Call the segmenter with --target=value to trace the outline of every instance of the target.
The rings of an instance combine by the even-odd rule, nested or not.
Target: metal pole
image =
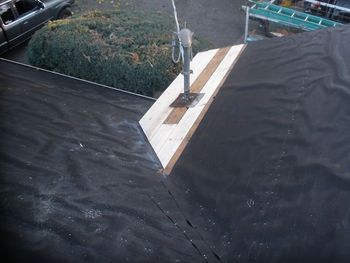
[[[246,8],[246,14],[245,27],[244,42],[246,45],[248,36],[249,18],[249,9],[250,9],[248,5]]]
[[[190,64],[191,48],[187,47],[184,47],[184,67],[183,71],[184,79],[184,93],[185,97],[188,97],[190,92]]]
[[[183,61],[184,67],[183,65],[184,85],[184,94],[185,98],[189,99],[190,89],[190,73],[191,75],[190,65],[191,57],[192,39],[193,34],[189,29],[185,28],[180,31],[179,36],[180,41],[183,47],[184,52],[183,57]]]

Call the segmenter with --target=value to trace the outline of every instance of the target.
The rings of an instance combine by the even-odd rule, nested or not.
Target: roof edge
[[[11,63],[30,68],[40,71],[46,72],[68,78],[84,82],[90,84],[96,85],[105,88],[110,89],[123,93],[130,95],[136,96],[145,99],[154,101],[158,100],[156,99],[155,98],[143,95],[128,91],[112,87],[94,82],[82,79],[64,74],[37,67],[23,63],[3,58],[1,56],[0,61]]]

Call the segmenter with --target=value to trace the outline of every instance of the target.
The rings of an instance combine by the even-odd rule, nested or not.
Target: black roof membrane
[[[181,260],[194,261],[198,260],[198,254],[179,228],[170,221],[165,214],[167,210],[174,209],[172,203],[164,209],[157,204],[160,200],[164,203],[171,198],[161,181],[158,171],[161,167],[151,147],[147,142],[138,123],[138,121],[149,107],[153,101],[94,85],[2,61],[0,61],[0,168],[0,249],[2,257],[7,257],[17,262],[161,262]]]
[[[317,31],[274,40],[249,44],[223,86],[175,167],[167,184],[193,224],[200,226],[204,239],[210,240],[216,253],[226,262],[348,262],[350,257],[350,49],[348,43],[350,36],[350,28],[344,25],[341,29]]]
[[[350,64],[349,27],[345,26],[338,29],[318,31],[249,44],[229,76],[170,175],[165,177],[159,174],[160,165],[152,149],[145,139],[137,122],[149,107],[152,101],[67,78],[0,61],[0,203],[0,246],[3,254],[15,261],[30,262],[289,262],[346,262],[350,255],[350,132]]]

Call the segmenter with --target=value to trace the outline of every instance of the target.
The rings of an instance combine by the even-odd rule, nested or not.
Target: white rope
[[[176,6],[174,0],[172,0],[172,4],[174,12],[175,21],[176,23],[177,32],[179,35],[180,31],[180,28],[177,15],[177,11]]]
[[[174,16],[175,20],[177,33],[179,44],[179,52],[178,57],[179,58],[175,59],[174,50],[174,46],[173,49],[172,54],[172,58],[175,63],[178,63],[180,60],[181,57],[183,62],[184,58],[184,52],[181,41],[179,36],[180,30],[179,21],[178,23],[177,9],[174,0],[172,0],[172,4],[174,12]]]

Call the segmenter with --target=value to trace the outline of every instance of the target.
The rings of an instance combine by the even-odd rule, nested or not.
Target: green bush
[[[118,11],[120,12],[90,12],[70,19],[54,21],[41,29],[32,37],[27,50],[28,61],[33,65],[69,75],[130,91],[151,96],[156,92],[165,89],[181,70],[181,65],[174,65],[171,60],[171,39],[174,28],[174,22],[172,17],[162,14],[148,14]],[[210,44],[206,41],[194,39],[194,51],[210,48]]]

